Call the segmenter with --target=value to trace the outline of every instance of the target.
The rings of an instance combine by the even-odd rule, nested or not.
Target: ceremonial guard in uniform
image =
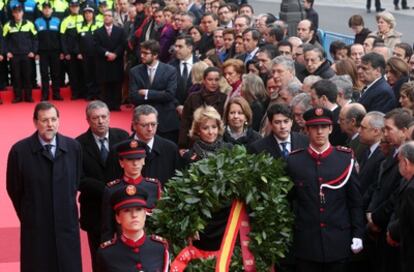
[[[63,100],[60,94],[60,55],[61,51],[60,40],[60,25],[61,21],[58,17],[52,16],[53,11],[50,2],[43,2],[42,7],[42,17],[36,18],[35,24],[38,34],[39,45],[38,52],[40,63],[40,68],[42,87],[41,85],[42,95],[41,100],[48,100],[49,96],[49,85],[50,77],[52,80],[52,91],[54,100]]]
[[[146,210],[152,206],[148,204],[148,194],[144,191],[134,185],[121,185],[113,194],[111,198],[111,208],[115,211],[117,224],[119,224],[121,229],[121,234],[113,239],[103,243],[98,251],[98,272],[129,272],[133,271],[144,272],[167,272],[169,264],[168,244],[163,238],[153,235],[148,237],[144,231],[146,216]]]
[[[307,110],[304,114],[310,145],[305,149],[299,149],[291,152],[287,160],[288,172],[295,184],[291,194],[295,216],[294,242],[293,246],[297,261],[297,271],[315,272],[326,271],[346,271],[347,261],[352,252],[357,253],[362,250],[363,220],[362,200],[356,175],[352,150],[341,146],[335,147],[330,144],[329,135],[332,131],[332,112],[323,108]]]
[[[155,207],[157,201],[161,195],[161,187],[160,183],[157,179],[142,177],[141,172],[145,163],[146,151],[146,144],[134,139],[129,139],[118,144],[116,148],[121,168],[123,168],[124,174],[122,178],[107,183],[103,196],[102,207],[102,232],[101,241],[111,240],[116,232],[116,227],[113,210],[112,211],[110,201],[113,194],[122,187],[127,185],[131,185],[139,191],[145,191],[147,195],[146,204],[148,213]]]

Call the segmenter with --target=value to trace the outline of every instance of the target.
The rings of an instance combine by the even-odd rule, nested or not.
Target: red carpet
[[[0,191],[0,271],[15,272],[19,272],[19,222],[12,205],[7,195],[5,181],[7,158],[8,153],[12,145],[19,140],[29,136],[34,132],[34,126],[32,121],[33,111],[35,103],[26,103],[10,104],[13,97],[11,90],[0,92],[4,104],[0,106],[0,180],[2,185]],[[60,132],[68,136],[75,137],[87,130],[88,126],[85,117],[85,107],[87,102],[82,100],[70,101],[70,91],[67,89],[62,89],[61,93],[64,98],[64,101],[51,102],[56,105],[60,112]],[[111,126],[121,128],[130,131],[130,126],[132,115],[132,109],[124,109],[120,112],[115,112],[111,113]],[[91,271],[89,251],[87,243],[86,235],[83,231],[81,234],[82,244],[82,253],[84,272]],[[40,91],[36,89],[33,93],[34,100],[39,102],[40,96]]]

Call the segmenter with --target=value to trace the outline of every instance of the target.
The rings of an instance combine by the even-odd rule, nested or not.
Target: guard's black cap
[[[140,141],[138,141],[134,139],[130,139],[125,141],[121,142],[116,146],[116,150],[119,158],[134,159],[146,158],[146,149],[147,145],[144,143]]]
[[[122,209],[134,207],[140,207],[147,208],[147,200],[148,196],[147,192],[143,190],[139,190],[136,185],[129,185],[123,186],[112,194],[111,199],[111,203],[113,210],[118,211]]]
[[[319,125],[326,125],[324,124],[332,125],[333,121],[332,122],[333,118],[332,113],[329,109],[319,107],[317,108],[313,108],[307,111],[303,114],[303,117],[306,122],[306,126]]]

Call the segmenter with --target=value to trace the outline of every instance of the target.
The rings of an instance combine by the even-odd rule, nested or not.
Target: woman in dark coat
[[[237,144],[247,146],[252,143],[261,138],[260,134],[251,128],[252,118],[252,111],[247,101],[242,97],[234,97],[229,100],[224,114],[225,125],[225,129],[223,137],[223,140],[234,145]]]
[[[189,164],[208,157],[220,150],[224,148],[231,148],[231,144],[224,142],[221,138],[224,131],[224,126],[219,113],[211,106],[199,107],[194,113],[194,120],[190,131],[190,135],[195,141],[195,142],[192,148],[183,154],[183,159]],[[193,242],[194,246],[202,250],[211,251],[215,251],[219,249],[221,244],[222,239],[226,225],[230,210],[230,203],[218,211],[213,213],[212,214],[212,218],[208,223],[204,230],[197,235]]]
[[[188,137],[189,130],[193,120],[193,114],[198,107],[203,106],[211,106],[215,108],[221,116],[224,111],[224,107],[227,95],[221,92],[219,88],[219,83],[221,76],[221,72],[218,68],[214,67],[209,67],[204,71],[203,76],[203,85],[201,90],[197,92],[190,94],[184,104],[179,135],[179,139],[178,143],[180,148],[186,148],[190,147],[190,140]]]

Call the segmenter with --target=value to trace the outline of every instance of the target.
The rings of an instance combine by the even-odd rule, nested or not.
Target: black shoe
[[[403,10],[407,10],[411,8],[407,6],[403,6],[402,8]]]
[[[59,95],[55,95],[57,96],[53,96],[53,100],[59,101],[63,101],[63,98]]]
[[[22,102],[23,101],[22,98],[15,97],[12,101],[13,104]]]
[[[80,99],[78,96],[74,95],[72,95],[71,100],[76,100]]]
[[[48,97],[46,96],[42,96],[41,99],[41,101],[48,101]]]
[[[384,8],[380,8],[375,10],[377,11],[375,12],[381,12],[386,10]]]
[[[395,5],[394,8],[396,10],[400,10],[399,6],[397,5]]]
[[[26,99],[25,97],[25,102],[31,103],[35,102],[34,101],[32,97],[27,97]]]
[[[366,11],[367,13],[371,13],[371,11],[368,7]]]

